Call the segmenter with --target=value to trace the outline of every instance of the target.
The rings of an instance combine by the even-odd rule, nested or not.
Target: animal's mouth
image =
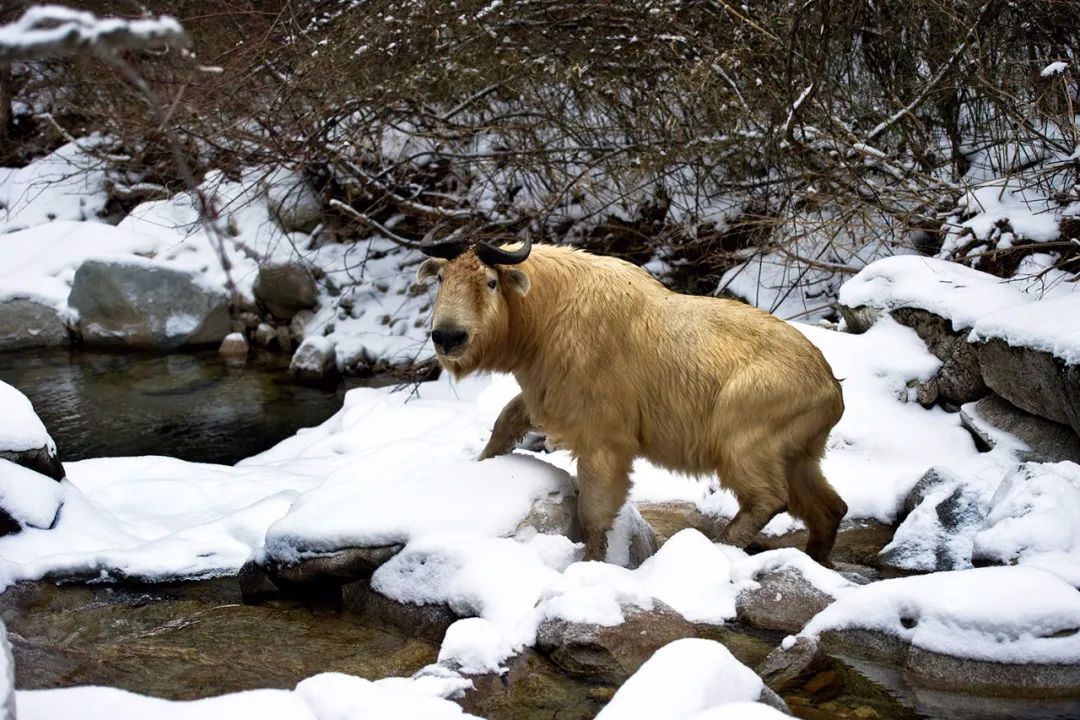
[[[436,354],[439,359],[451,362],[459,361],[466,353],[468,349],[466,345],[460,347],[456,347],[448,351],[444,351],[436,347]]]

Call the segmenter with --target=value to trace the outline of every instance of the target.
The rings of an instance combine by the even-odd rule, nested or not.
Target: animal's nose
[[[467,343],[469,335],[467,331],[456,328],[448,329],[434,329],[431,334],[432,341],[439,350],[445,354],[449,353],[463,346]]]

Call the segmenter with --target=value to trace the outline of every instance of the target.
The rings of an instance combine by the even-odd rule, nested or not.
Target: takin
[[[823,476],[820,465],[829,432],[845,411],[841,387],[821,352],[795,328],[770,314],[737,301],[679,294],[666,289],[643,269],[621,260],[559,246],[426,240],[422,248],[429,257],[416,272],[418,283],[435,276],[441,282],[435,302],[431,336],[440,364],[458,379],[478,371],[513,373],[522,391],[501,411],[481,460],[510,452],[529,429],[538,428],[576,457],[579,483],[578,510],[587,559],[605,560],[608,532],[628,495],[632,462],[640,456],[662,467],[690,474],[716,473],[738,499],[740,510],[722,532],[722,542],[745,548],[772,517],[786,510],[807,524],[807,554],[826,565],[847,506]]]

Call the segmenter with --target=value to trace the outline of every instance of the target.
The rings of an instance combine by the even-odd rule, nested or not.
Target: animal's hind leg
[[[828,558],[833,548],[840,523],[847,511],[847,505],[822,475],[819,459],[807,453],[798,455],[789,462],[787,477],[790,497],[790,509],[793,515],[802,519],[808,527],[809,535],[806,551],[809,556],[824,566],[831,567]]]
[[[582,537],[586,544],[586,560],[605,561],[607,548],[607,535],[627,498],[630,484],[629,477],[631,461],[606,452],[579,457],[578,464],[579,490],[578,511]]]
[[[720,541],[744,549],[771,519],[787,508],[787,500],[782,465],[778,457],[760,456],[745,459],[736,464],[730,464],[721,475],[722,484],[734,492],[741,507],[736,515],[720,534]]]
[[[478,459],[483,460],[508,453],[532,427],[531,421],[522,396],[518,393],[504,408],[498,417],[488,442]]]

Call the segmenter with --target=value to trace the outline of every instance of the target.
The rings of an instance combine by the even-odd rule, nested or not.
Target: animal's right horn
[[[512,250],[508,250],[499,245],[482,241],[476,245],[475,251],[480,260],[489,266],[497,264],[507,265],[518,264],[524,261],[529,255],[531,251],[531,238],[527,235],[519,248]]]
[[[462,233],[458,232],[453,233],[447,237],[439,240],[434,239],[434,229],[420,242],[420,250],[426,255],[448,260],[454,260],[469,248],[471,243],[467,240],[461,238]]]

